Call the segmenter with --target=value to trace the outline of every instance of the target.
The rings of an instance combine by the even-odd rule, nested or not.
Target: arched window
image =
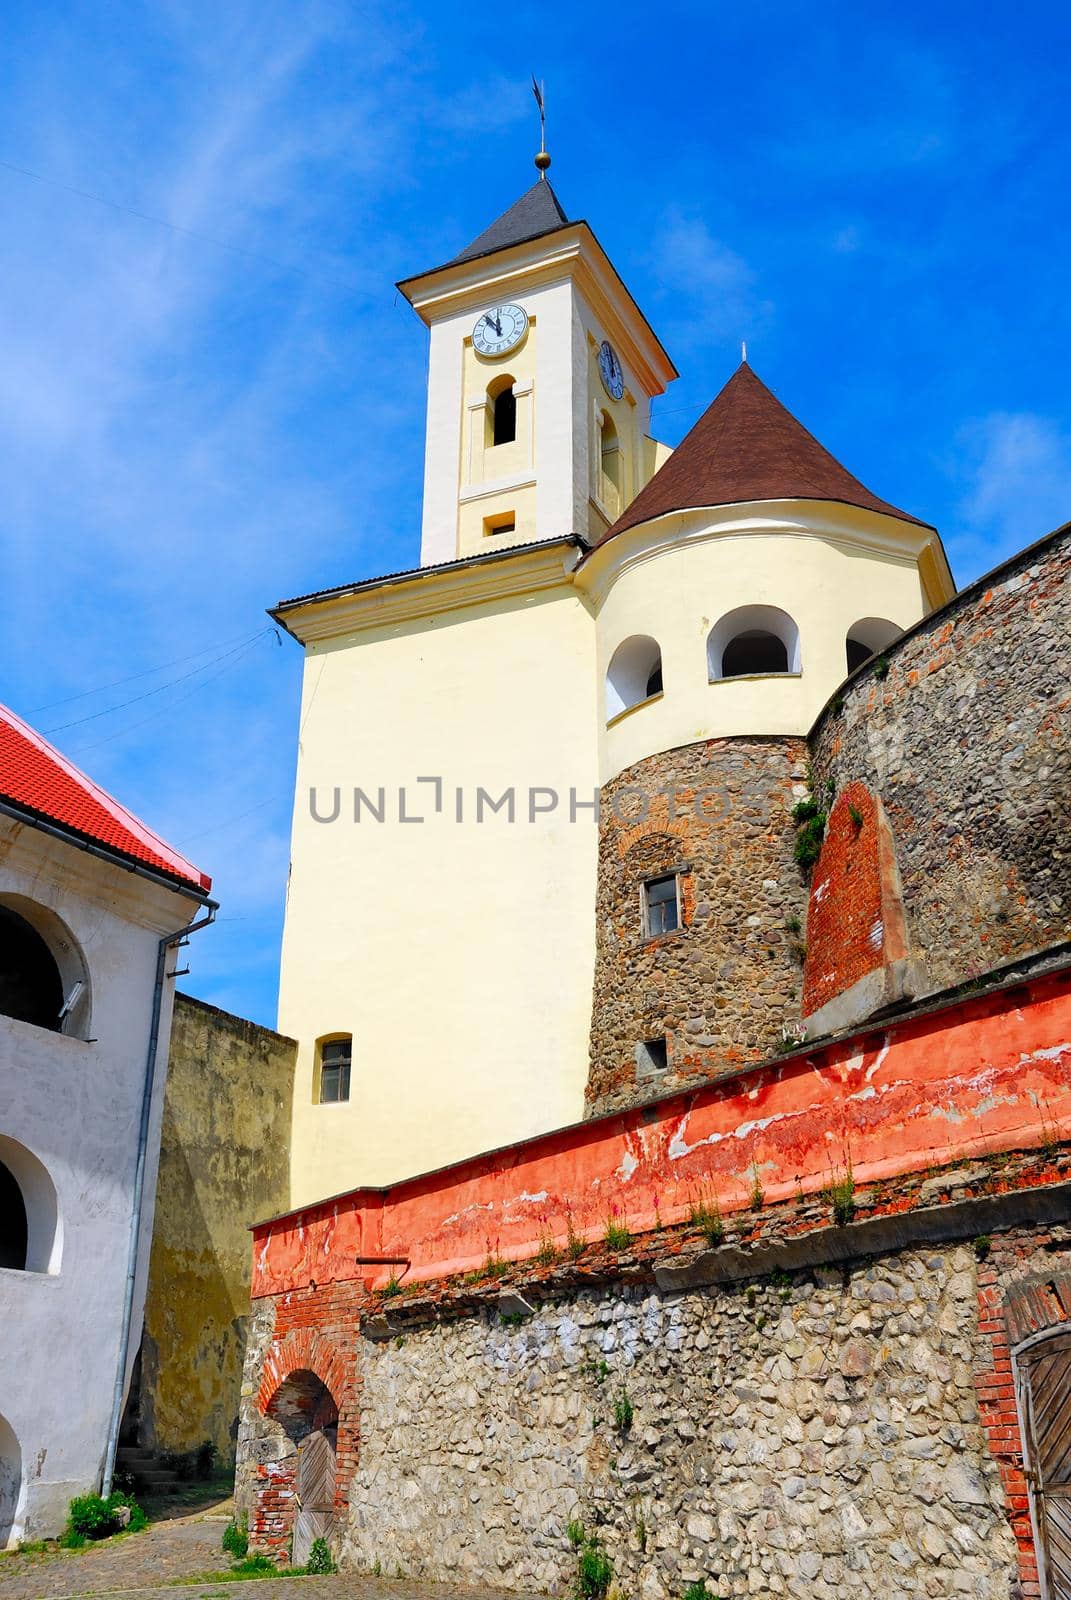
[[[799,673],[801,669],[799,633],[794,620],[779,608],[763,605],[739,607],[722,617],[711,631],[708,640],[708,668],[711,681],[743,676]]]
[[[610,662],[606,679],[606,717],[608,721],[628,709],[662,693],[663,684],[661,655],[658,643],[648,636],[637,635],[623,641],[616,649]]]
[[[508,374],[500,374],[488,387],[488,398],[490,425],[490,446],[513,442],[516,438],[517,424],[517,403],[514,391],[514,378]]]
[[[846,650],[847,670],[849,674],[873,656],[889,648],[901,635],[903,630],[886,618],[863,618],[853,624],[846,635]]]
[[[89,1010],[88,980],[81,954],[70,932],[54,913],[22,896],[5,896],[0,902],[0,1014],[54,1031],[84,1036],[88,1028]]]
[[[4,1417],[0,1416],[0,1552],[8,1547],[18,1517],[21,1487],[21,1453],[16,1435]]]
[[[58,1273],[61,1249],[61,1231],[56,1190],[46,1168],[30,1150],[13,1139],[0,1134],[0,1268],[47,1273]]]
[[[605,411],[600,413],[599,442],[599,497],[606,509],[615,515],[619,513],[622,505],[622,466],[619,436],[612,417]]]
[[[0,1268],[22,1270],[26,1269],[28,1228],[26,1210],[21,1189],[13,1174],[7,1166],[0,1162]]]

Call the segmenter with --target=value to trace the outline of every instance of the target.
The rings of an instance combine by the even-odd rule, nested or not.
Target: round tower
[[[589,1110],[601,1110],[734,1070],[772,1054],[798,1016],[807,886],[794,857],[793,803],[807,793],[807,732],[843,678],[950,596],[955,588],[935,529],[871,494],[798,422],[745,362],[678,447],[582,562],[576,578],[595,614],[602,707],[600,743],[601,810]]]

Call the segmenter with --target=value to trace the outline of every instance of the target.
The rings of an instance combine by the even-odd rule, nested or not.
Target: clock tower
[[[543,173],[527,192],[453,260],[397,285],[430,331],[421,565],[429,566],[573,534],[593,543],[602,536],[650,479],[668,452],[649,436],[649,404],[677,374],[674,366],[586,221],[570,221]]]

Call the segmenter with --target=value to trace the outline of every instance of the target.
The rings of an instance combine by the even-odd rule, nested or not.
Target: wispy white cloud
[[[768,323],[773,313],[772,303],[759,294],[757,274],[740,254],[712,233],[702,215],[673,206],[666,211],[651,243],[649,267],[657,285],[656,295],[661,304],[659,323],[669,343],[697,349],[729,339],[747,339]]]
[[[0,574],[12,627],[3,631],[0,696],[23,709],[261,626],[265,606],[287,593],[403,563],[415,552],[421,336],[391,305],[389,228],[361,226],[411,181],[417,99],[404,28],[366,8],[237,5],[211,16],[206,6],[159,8],[151,17],[160,34],[129,56],[99,41],[91,74],[62,35],[22,54],[26,65],[0,114],[0,152],[53,182],[0,170],[0,197],[17,223],[0,234],[5,293],[0,306],[0,479],[5,483]],[[54,737],[90,772],[212,873],[223,905],[220,926],[192,952],[195,991],[270,1021],[287,859],[300,652],[265,642],[204,679]],[[406,416],[378,399],[389,385],[417,398]],[[367,71],[331,78],[340,50],[359,56]],[[167,106],[160,100],[153,49],[167,62]],[[388,102],[414,106],[412,117],[385,113]],[[103,698],[117,707],[129,690]]]
[[[971,569],[963,575],[973,575],[1071,518],[1071,435],[1050,418],[1036,413],[999,411],[968,422],[957,434],[954,473],[963,486],[958,509],[959,526],[948,540],[954,556]]]

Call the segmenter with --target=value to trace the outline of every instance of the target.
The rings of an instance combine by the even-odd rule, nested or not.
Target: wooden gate
[[[313,1540],[318,1538],[331,1539],[335,1526],[334,1506],[335,1502],[336,1450],[337,1429],[333,1427],[313,1432],[303,1439],[298,1449],[296,1483],[296,1509],[291,1560],[296,1567],[306,1565]]]
[[[1024,1450],[1045,1600],[1071,1600],[1071,1332],[1063,1332],[1038,1341],[1016,1357],[1020,1410],[1024,1427]]]

